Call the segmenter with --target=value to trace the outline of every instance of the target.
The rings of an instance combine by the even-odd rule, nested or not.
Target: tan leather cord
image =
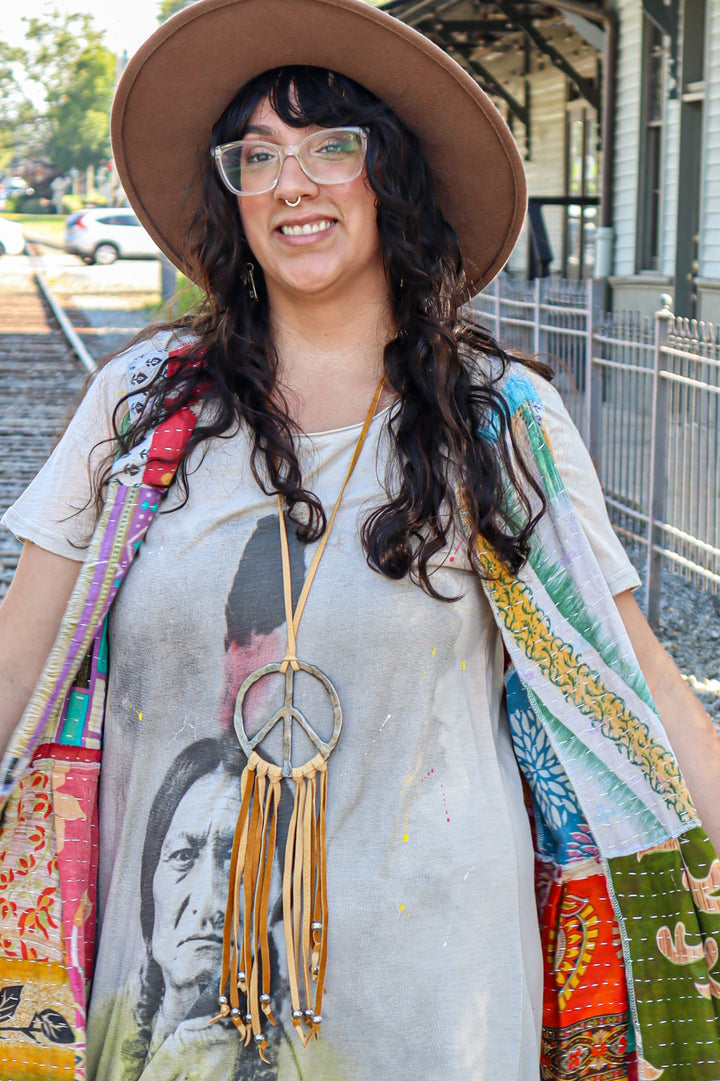
[[[309,593],[322,556],[324,552],[347,486],[352,476],[364,444],[382,392],[384,381],[384,375],[377,386],[352,455],[344,480],[323,534],[319,542],[309,568],[294,613],[292,603],[292,587],[288,539],[281,493],[277,497],[278,501],[281,538],[284,598],[287,628],[287,647],[280,671],[284,673],[289,665],[298,670],[296,651],[296,637]]]
[[[313,852],[313,843],[312,828],[313,824],[316,798],[315,787],[315,775],[305,780],[306,790],[305,812],[303,824],[302,898],[301,945],[302,967],[305,991],[305,1001],[309,1004],[311,996],[309,969],[310,960],[309,953],[311,913],[311,868]]]
[[[327,964],[327,937],[326,932],[327,906],[326,819],[327,797],[327,763],[323,762],[323,766],[318,769],[320,788],[319,841],[319,853],[317,862],[318,870],[320,902],[318,921],[321,927],[315,933],[316,937],[315,942],[319,952],[317,967],[317,975],[315,975],[315,964],[313,960],[313,974],[317,982],[315,1009],[315,1016],[321,1016],[325,975]]]
[[[232,903],[238,892],[244,859],[247,830],[247,816],[253,785],[249,782],[248,771],[244,770],[241,781],[241,807],[235,832],[231,857],[229,880],[229,894],[227,911],[233,917],[225,919],[223,935],[223,947],[219,1001],[220,1005],[220,1012],[210,1023],[229,1016],[233,1007],[239,1011],[238,983],[237,978],[230,980],[230,1000],[223,992],[227,988],[230,972],[237,972],[237,942],[238,932],[237,907]],[[232,1019],[244,1037],[245,1034],[244,1024],[238,1024],[239,1016],[235,1014]]]
[[[292,1022],[302,1042],[306,1044],[306,1037],[301,1025],[302,1014],[300,1008],[297,965],[297,957],[293,933],[292,910],[292,897],[293,871],[295,859],[295,842],[301,791],[305,791],[300,782],[296,782],[295,798],[288,830],[283,877],[283,907],[286,953],[292,1012]]]
[[[271,971],[268,923],[273,866],[276,853],[282,770],[251,749],[241,781],[241,805],[232,846],[219,998],[220,1011],[213,1021],[230,1017],[246,1047],[253,1038],[262,1060],[268,1062],[263,1022],[276,1023],[271,1006]],[[327,958],[327,914],[326,823],[328,746],[303,765],[289,769],[296,793],[286,841],[282,888],[283,918],[293,1024],[303,1044],[319,1033]],[[288,538],[282,498],[278,495],[284,602],[287,627],[287,647],[279,672],[302,670],[296,654],[296,638],[305,605],[343,497],[358,460],[378,404],[384,380],[379,382],[360,432],[341,489],[313,557],[294,612]],[[301,1004],[301,982],[304,1000]]]

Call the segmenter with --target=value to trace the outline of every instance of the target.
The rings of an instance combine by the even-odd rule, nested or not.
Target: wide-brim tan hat
[[[470,291],[479,291],[502,269],[515,245],[526,211],[526,184],[520,153],[508,128],[492,101],[457,63],[425,37],[388,14],[360,0],[199,0],[166,22],[143,45],[128,64],[118,87],[112,114],[112,140],[117,170],[129,201],[158,246],[177,267],[184,270],[183,251],[187,227],[200,199],[199,172],[210,151],[211,128],[240,88],[259,73],[284,65],[310,65],[332,69],[353,78],[383,100],[419,138],[435,181],[439,205],[460,239]]]

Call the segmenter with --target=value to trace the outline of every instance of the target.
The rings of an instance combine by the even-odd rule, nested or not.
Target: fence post
[[[170,310],[171,304],[174,309],[175,305],[173,301],[177,291],[177,269],[163,253],[160,257],[160,279],[161,299],[163,304],[168,312],[165,318],[170,319],[174,318],[175,312]]]
[[[655,631],[659,626],[661,591],[662,554],[656,550],[658,535],[661,531],[665,512],[668,392],[667,381],[661,377],[663,347],[667,344],[670,326],[674,318],[671,308],[672,299],[667,293],[660,297],[662,308],[654,315],[655,325],[653,360],[649,502],[647,536],[646,613],[648,621]]]
[[[495,328],[494,338],[498,342],[502,342],[501,325],[501,292],[500,288],[501,274],[494,279],[494,306]]]
[[[603,484],[601,456],[602,450],[602,409],[605,373],[603,368],[595,365],[595,316],[599,318],[598,331],[602,328],[602,318],[600,301],[602,289],[602,283],[590,280],[588,284],[587,312],[588,348],[587,361],[588,367],[586,389],[588,400],[587,409],[589,429],[588,438],[588,447],[591,458]]]
[[[540,327],[541,315],[540,311],[541,295],[541,279],[537,276],[534,281],[534,303],[533,348],[533,354],[536,358],[540,353]]]
[[[584,330],[585,347],[583,382],[584,386],[584,414],[583,421],[584,427],[583,436],[597,470],[599,455],[599,447],[593,448],[593,441],[597,442],[598,432],[593,432],[593,411],[595,404],[595,389],[593,385],[594,324],[594,283],[591,278],[587,280],[586,287],[585,328]]]

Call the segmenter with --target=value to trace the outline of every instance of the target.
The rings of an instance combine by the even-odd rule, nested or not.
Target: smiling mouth
[[[306,223],[302,225],[283,225],[279,228],[282,234],[288,236],[300,236],[320,233],[326,231],[336,223],[330,219],[323,220],[311,223]]]

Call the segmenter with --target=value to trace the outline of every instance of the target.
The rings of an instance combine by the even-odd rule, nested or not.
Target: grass
[[[169,321],[183,316],[193,309],[199,306],[203,296],[201,290],[178,270],[176,291],[173,297],[168,301],[161,301],[154,305],[145,306],[148,321]]]
[[[183,274],[178,271],[177,282],[177,287],[175,301],[175,313],[177,317],[183,316],[189,311],[199,305],[203,298],[203,294],[201,290]]]

